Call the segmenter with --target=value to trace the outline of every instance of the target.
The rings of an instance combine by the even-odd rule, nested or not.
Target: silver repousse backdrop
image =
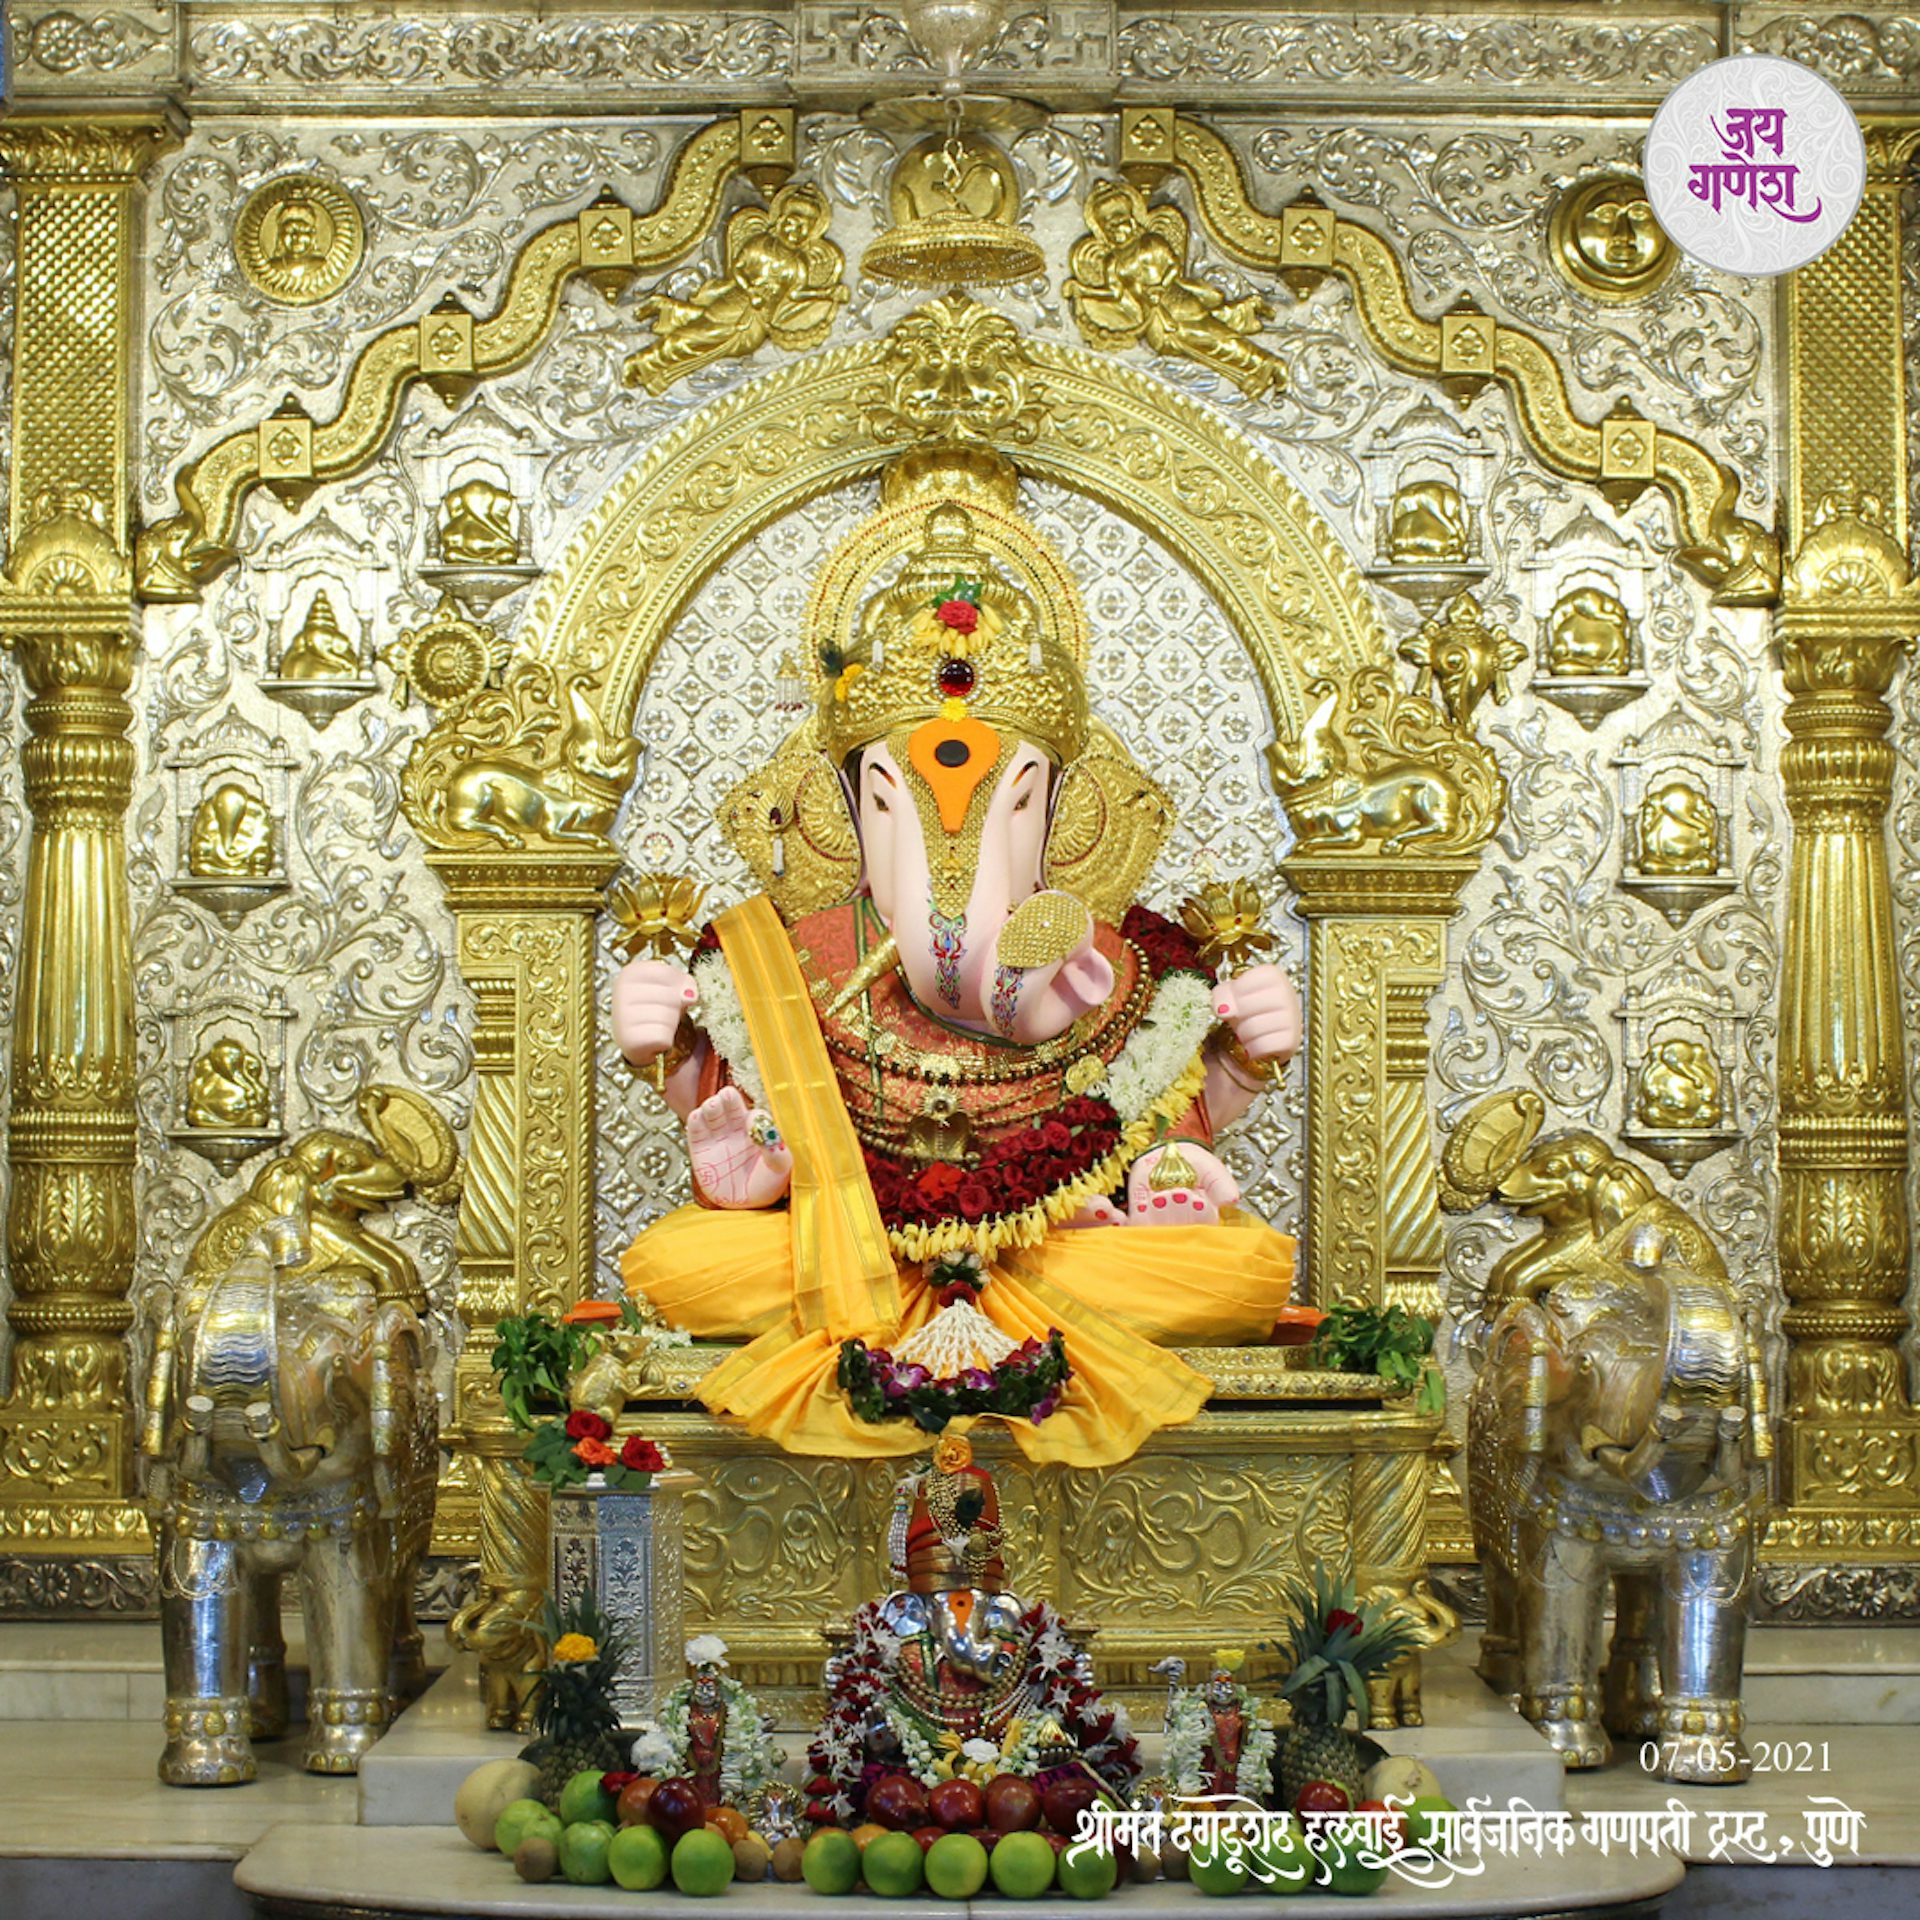
[[[1188,363],[1152,362],[1169,384],[1206,397],[1285,467],[1363,568],[1375,562],[1371,454],[1425,431],[1457,444],[1484,497],[1487,610],[1536,655],[1558,582],[1598,555],[1639,582],[1649,691],[1590,730],[1532,690],[1530,664],[1478,720],[1512,787],[1510,814],[1453,930],[1451,978],[1433,1019],[1435,1123],[1489,1087],[1534,1084],[1560,1120],[1617,1136],[1626,1118],[1624,1011],[1711,1007],[1741,1139],[1688,1174],[1681,1193],[1718,1231],[1742,1285],[1777,1309],[1771,1230],[1774,1027],[1785,823],[1776,795],[1779,695],[1758,612],[1724,612],[1658,554],[1672,539],[1658,495],[1619,515],[1537,468],[1495,391],[1461,413],[1385,370],[1363,350],[1344,289],[1331,285],[1303,303],[1266,284],[1276,315],[1261,342],[1287,365],[1287,393],[1254,403]],[[434,604],[418,577],[432,508],[425,476],[450,445],[487,447],[527,484],[535,559],[551,562],[605,488],[665,426],[774,361],[717,367],[655,399],[619,385],[620,363],[645,339],[632,307],[573,287],[550,342],[523,372],[482,389],[456,414],[416,394],[389,449],[369,471],[290,512],[257,495],[232,568],[197,606],[148,612],[140,698],[142,770],[131,829],[142,1030],[141,1286],[176,1273],[195,1232],[241,1184],[168,1139],[181,1113],[180,1049],[164,1015],[221,991],[285,1007],[284,1128],[352,1122],[352,1093],[365,1077],[408,1079],[464,1120],[472,1072],[449,916],[397,806],[397,771],[428,713],[392,697],[392,675],[321,731],[257,684],[319,586],[373,657]],[[643,208],[691,119],[639,125],[260,123],[195,133],[159,166],[148,203],[147,368],[138,457],[146,512],[165,512],[178,463],[289,393],[324,418],[365,341],[450,289],[485,312],[525,234],[587,202],[605,180]],[[1395,239],[1429,313],[1466,293],[1548,338],[1592,418],[1619,392],[1703,440],[1739,473],[1753,513],[1772,516],[1771,289],[1682,264],[1644,304],[1604,309],[1573,293],[1546,265],[1547,210],[1566,182],[1635,159],[1633,134],[1569,119],[1526,131],[1436,120],[1361,125],[1266,116],[1223,123],[1269,205],[1304,186]],[[1027,505],[1076,568],[1094,620],[1096,703],[1175,792],[1184,826],[1152,884],[1152,904],[1176,901],[1198,869],[1275,879],[1285,831],[1261,767],[1271,728],[1243,650],[1161,537],[1055,488],[1032,488]],[[855,489],[817,501],[742,549],[710,580],[662,649],[638,719],[646,758],[619,835],[635,866],[685,866],[734,899],[745,876],[710,824],[713,803],[792,723],[775,705],[779,658],[795,648],[811,570],[869,504]],[[290,891],[228,929],[178,895],[182,763],[233,724],[286,744]],[[1626,849],[1622,746],[1655,731],[1674,751],[1714,756],[1726,789],[1737,886],[1679,927],[1617,885]],[[347,292],[317,310],[271,308],[239,275],[227,243],[237,207],[262,179],[309,168],[351,187],[368,221],[367,259]],[[1033,331],[1078,340],[1059,290],[1088,182],[1113,172],[1114,120],[1067,118],[1012,143],[1029,221],[1047,246],[1048,281],[984,296]],[[599,1219],[604,1278],[633,1227],[685,1195],[678,1132],[651,1093],[603,1048]],[[890,142],[849,118],[803,124],[801,166],[833,202],[835,239],[853,262],[880,222]],[[1229,1152],[1255,1205],[1303,1232],[1299,1070]],[[409,1206],[398,1225],[451,1312],[450,1221],[442,1211]],[[1448,1284],[1456,1313],[1472,1304],[1501,1230],[1475,1221],[1453,1235]],[[829,345],[885,331],[911,304],[891,287],[859,280]],[[0,928],[19,885],[18,799],[0,787]],[[1920,799],[1902,785],[1900,887],[1920,896]],[[1236,293],[1253,284],[1196,248],[1201,272]],[[1397,635],[1418,624],[1412,605],[1383,590],[1382,606]],[[1920,950],[1908,939],[1906,984],[1920,1005]],[[1298,964],[1301,928],[1284,917],[1286,957]],[[712,260],[667,275],[679,290]]]

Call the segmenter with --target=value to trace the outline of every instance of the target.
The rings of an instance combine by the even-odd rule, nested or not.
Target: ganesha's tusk
[[[901,958],[898,944],[890,932],[883,941],[868,954],[824,1010],[826,1017],[835,1016],[882,978],[899,967]]]

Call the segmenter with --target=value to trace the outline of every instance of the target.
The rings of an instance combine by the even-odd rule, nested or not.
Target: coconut
[[[503,1758],[484,1763],[467,1776],[455,1794],[454,1817],[459,1830],[470,1843],[483,1850],[495,1849],[495,1826],[501,1812],[514,1800],[536,1797],[539,1775],[537,1766],[516,1758]]]

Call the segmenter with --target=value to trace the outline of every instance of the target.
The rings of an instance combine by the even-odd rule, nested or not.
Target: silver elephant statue
[[[380,1145],[329,1130],[306,1137],[207,1228],[157,1328],[142,1436],[143,1491],[155,1539],[167,1699],[160,1779],[175,1786],[235,1785],[256,1777],[252,1740],[285,1734],[289,1717],[281,1611],[281,1582],[296,1576],[305,1619],[310,1681],[303,1763],[310,1772],[353,1773],[401,1703],[425,1683],[424,1651],[413,1608],[415,1581],[429,1544],[438,1466],[438,1408],[418,1274],[402,1250],[366,1229],[358,1217],[414,1188],[430,1198],[451,1192],[455,1150],[442,1121],[407,1089],[368,1088],[360,1107]]]
[[[1741,1692],[1748,1599],[1768,1443],[1764,1377],[1754,1336],[1724,1271],[1702,1272],[1659,1226],[1640,1225],[1604,1258],[1589,1257],[1535,1295],[1510,1295],[1495,1318],[1467,1411],[1470,1496],[1476,1546],[1488,1579],[1488,1618],[1479,1671],[1547,1737],[1569,1768],[1599,1767],[1610,1758],[1609,1733],[1650,1743],[1651,1771],[1676,1782],[1731,1783],[1748,1777]],[[1616,1627],[1602,1672],[1603,1609],[1610,1575],[1616,1596]]]

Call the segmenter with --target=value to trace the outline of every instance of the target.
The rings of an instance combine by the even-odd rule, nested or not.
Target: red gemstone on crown
[[[942,661],[937,674],[937,685],[942,695],[952,698],[966,698],[974,689],[978,679],[973,664],[963,658],[949,657]]]

